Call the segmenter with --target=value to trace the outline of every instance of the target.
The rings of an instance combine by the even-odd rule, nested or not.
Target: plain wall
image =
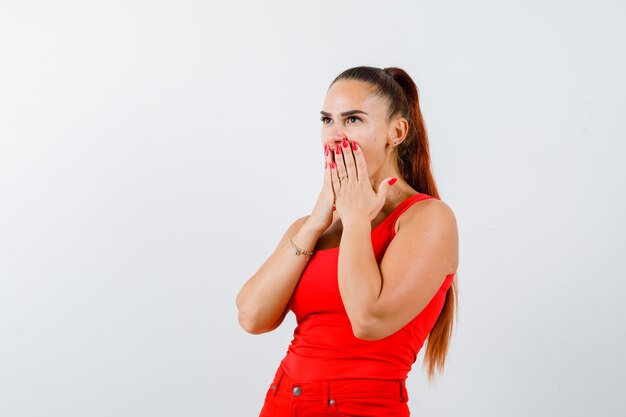
[[[319,113],[330,81],[343,70],[359,65],[403,67],[416,81],[430,141],[433,169],[441,197],[456,214],[460,235],[459,314],[444,374],[429,385],[422,367],[423,349],[409,378],[410,407],[414,416],[624,416],[626,376],[624,319],[625,189],[626,34],[622,1],[375,1],[260,2],[152,1],[1,1],[0,12],[0,413],[3,417],[258,416],[269,381],[286,351],[295,324],[292,313],[277,331],[253,337],[238,327],[235,297],[241,286],[270,254],[289,224],[312,209],[322,184],[323,166]]]

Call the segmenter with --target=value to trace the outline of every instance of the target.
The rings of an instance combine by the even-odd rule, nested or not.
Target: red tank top
[[[293,379],[304,381],[362,378],[387,379],[406,379],[419,351],[441,312],[448,289],[451,285],[454,274],[447,275],[438,291],[426,307],[410,322],[392,335],[376,341],[358,340],[354,335],[339,292],[337,270],[339,247],[315,251],[310,258],[288,304],[296,316],[297,323],[291,343],[281,365],[286,374]],[[372,230],[371,236],[375,257],[379,266],[388,245],[393,238],[396,219],[415,202],[435,197],[421,193],[410,197],[402,202],[378,225]]]

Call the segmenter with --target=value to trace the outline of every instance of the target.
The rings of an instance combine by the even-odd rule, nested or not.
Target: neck
[[[371,183],[373,191],[378,192],[378,187],[385,178],[394,177],[398,178],[398,179],[389,190],[386,196],[386,200],[382,210],[386,212],[393,209],[404,200],[410,196],[416,194],[416,192],[409,184],[405,182],[396,170],[387,170],[385,171],[381,170],[369,179]]]

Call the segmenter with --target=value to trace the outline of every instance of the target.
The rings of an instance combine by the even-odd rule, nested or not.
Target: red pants
[[[406,417],[410,415],[409,409],[407,404],[408,398],[404,380],[387,380],[361,379],[302,382],[293,380],[286,375],[280,366],[266,394],[264,405],[259,417],[318,417],[325,416],[376,417],[385,416]]]

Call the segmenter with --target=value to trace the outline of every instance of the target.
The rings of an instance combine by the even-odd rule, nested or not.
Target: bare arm
[[[319,237],[332,223],[334,195],[331,180],[331,167],[332,155],[325,146],[325,157],[326,161],[323,185],[315,205],[310,215],[298,219],[290,226],[280,241],[272,255],[265,261],[259,269],[241,288],[236,299],[239,323],[248,333],[257,334],[264,333],[273,330],[281,324],[288,311],[287,305],[306,265],[306,257],[302,254],[297,256],[289,240],[291,237],[295,244],[303,250],[310,251],[314,248]]]
[[[392,182],[385,180],[378,185],[378,193],[373,190],[365,159],[360,146],[337,148],[336,153],[342,152],[344,157],[337,157],[337,175],[332,176],[334,190],[338,190],[336,198],[337,213],[342,221],[343,227],[338,260],[338,288],[355,337],[366,340],[378,340],[395,333],[421,312],[437,292],[450,271],[455,271],[458,264],[458,237],[456,219],[451,209],[443,201],[432,199],[417,203],[407,209],[405,221],[398,223],[398,231],[387,247],[379,266],[376,259],[371,239],[371,221],[374,215],[380,211]]]
[[[339,260],[339,287],[355,336],[367,340],[376,340],[388,336],[403,327],[425,307],[440,287],[445,277],[457,262],[458,256],[458,242],[456,220],[453,213],[445,203],[438,201],[428,201],[406,214],[411,214],[389,245],[379,268],[376,262],[368,235],[369,231],[367,221],[356,222],[350,227],[346,227],[342,236]]]
[[[287,304],[306,265],[305,255],[295,255],[294,250],[289,241],[290,237],[296,245],[305,250],[309,251],[313,249],[322,231],[310,224],[308,215],[297,220],[291,225],[283,236],[272,255],[264,262],[256,273],[246,281],[237,295],[236,302],[238,310],[238,320],[243,329],[252,334],[258,334],[272,331],[281,324],[288,311]]]
[[[443,202],[431,200],[418,203],[421,207],[408,209],[411,215],[388,246],[379,268],[375,259],[370,237],[370,223],[365,219],[345,226],[341,241],[338,271],[340,292],[356,337],[365,340],[377,340],[390,335],[404,326],[423,309],[437,292],[449,271],[458,263],[458,240],[456,219],[450,208]]]

